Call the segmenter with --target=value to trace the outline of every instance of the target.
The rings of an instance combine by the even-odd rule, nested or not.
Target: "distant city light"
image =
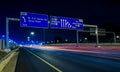
[[[39,43],[40,46],[44,44],[43,43]]]
[[[33,39],[31,42],[34,43]]]
[[[30,37],[28,35],[27,40],[28,41],[30,41]]]
[[[2,38],[6,37],[4,36],[6,35],[2,35]]]
[[[9,41],[10,44],[12,41]]]
[[[59,43],[59,40],[57,40],[57,43]]]
[[[21,44],[18,46],[22,47],[24,45]]]
[[[86,37],[83,39],[87,40],[89,38]]]
[[[50,42],[53,43],[53,41]]]
[[[9,43],[13,43],[14,41],[10,39],[9,38]]]
[[[47,43],[50,43],[48,40]]]
[[[68,39],[65,39],[65,42],[68,42]]]
[[[82,40],[83,39],[80,39],[80,43]]]
[[[26,37],[29,38],[31,37]]]
[[[31,48],[33,45],[30,45]]]
[[[35,42],[38,43],[38,41]]]

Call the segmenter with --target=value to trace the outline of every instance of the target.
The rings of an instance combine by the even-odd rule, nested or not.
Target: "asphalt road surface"
[[[102,58],[95,57],[91,56],[88,56],[76,53],[73,53],[65,51],[53,51],[52,49],[52,51],[36,49],[28,48],[20,48],[20,52],[18,56],[18,59],[15,72],[120,72],[120,61],[113,60]]]

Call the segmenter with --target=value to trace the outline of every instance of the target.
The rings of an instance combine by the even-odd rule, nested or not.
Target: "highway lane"
[[[53,68],[56,67],[58,69],[64,72],[119,72],[120,66],[120,61],[111,60],[107,59],[103,58],[105,59],[95,57],[87,56],[76,53],[74,53],[63,51],[52,51],[36,49],[28,48],[21,48],[20,51],[19,58],[18,56],[18,61],[16,67],[16,72],[54,72],[58,71]],[[51,67],[51,66],[47,64],[43,61],[34,56],[33,54],[37,55],[38,56],[54,66],[54,67]]]
[[[35,57],[23,48],[21,50],[20,48],[20,53],[19,53],[17,62],[15,72],[57,72],[55,70],[46,64]]]

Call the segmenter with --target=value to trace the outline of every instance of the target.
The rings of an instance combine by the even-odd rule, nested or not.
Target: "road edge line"
[[[50,63],[45,60],[39,56],[37,56],[37,55],[33,53],[28,50],[27,51],[34,56],[42,61],[46,64],[48,65],[54,69],[58,72],[64,72],[62,71]]]

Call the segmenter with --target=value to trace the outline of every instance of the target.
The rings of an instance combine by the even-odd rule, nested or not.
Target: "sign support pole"
[[[10,18],[6,17],[6,46],[5,51],[8,52],[10,51],[9,44],[9,21],[20,21],[20,19],[16,18]]]
[[[116,43],[116,35],[114,31],[114,43]]]
[[[78,29],[76,32],[77,42],[76,46],[78,46],[79,41],[78,34]]]
[[[6,16],[6,47],[5,51],[8,52],[10,50],[9,47],[9,20]]]
[[[43,39],[45,45],[45,29],[43,29]]]
[[[95,32],[96,36],[96,47],[100,46],[99,45],[99,41],[98,32],[98,26],[97,25],[93,25],[83,24],[84,27],[92,27],[96,28]]]
[[[96,32],[95,30],[96,34],[96,46],[98,47],[99,46],[99,42],[98,33],[98,27],[96,25]]]

